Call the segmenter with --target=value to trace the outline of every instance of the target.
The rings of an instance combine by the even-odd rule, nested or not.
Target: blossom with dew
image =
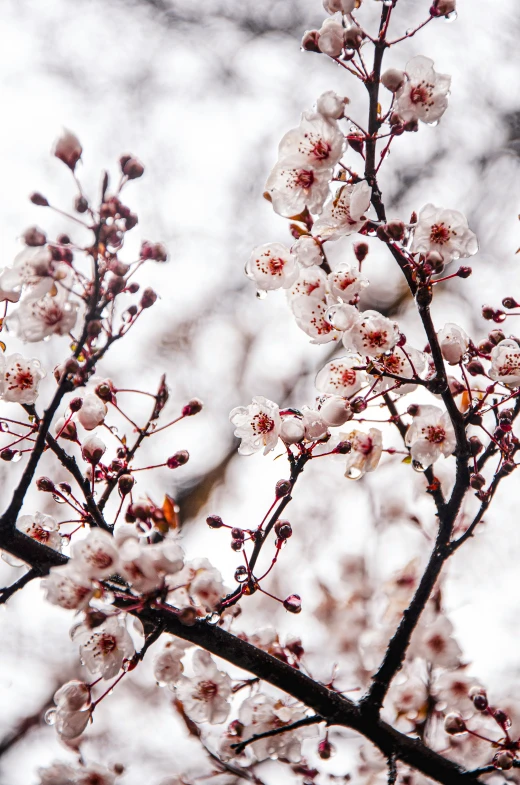
[[[287,161],[280,161],[275,164],[266,182],[265,189],[272,203],[275,212],[284,217],[294,217],[299,215],[307,208],[310,213],[319,215],[329,194],[329,185],[332,178],[332,169],[313,169],[310,165],[297,164]]]
[[[239,721],[244,725],[243,738],[250,738],[270,730],[292,724],[306,716],[305,707],[300,704],[289,706],[283,701],[270,696],[259,693],[246,699],[242,704],[239,710]],[[316,734],[316,728],[304,727],[258,740],[249,746],[258,761],[275,756],[284,758],[296,764],[301,758],[301,746],[303,739]]]
[[[442,329],[438,331],[437,335],[443,358],[451,365],[456,365],[461,361],[469,346],[470,342],[470,338],[462,328],[453,323],[447,323]]]
[[[11,267],[4,268],[0,274],[0,301],[18,302],[22,294],[23,289],[33,287],[40,283],[42,292],[50,290],[53,282],[52,277],[61,266],[53,261],[50,251],[45,247],[27,247],[16,256]]]
[[[193,720],[197,722],[208,722],[212,724],[219,724],[225,721],[229,713],[230,707],[229,701],[232,691],[231,679],[228,674],[218,669],[210,654],[204,650],[197,650],[193,657],[193,665],[194,675],[191,679],[182,675],[176,686],[176,693],[178,698],[182,703],[184,711]]]
[[[103,401],[96,395],[92,393],[87,393],[83,399],[82,405],[77,415],[79,421],[86,430],[93,430],[104,422],[107,412],[107,407]]]
[[[322,403],[319,409],[319,413],[324,423],[330,427],[336,427],[344,425],[349,420],[353,418],[353,412],[347,399],[340,396],[331,395]]]
[[[185,650],[189,644],[179,639],[169,640],[164,648],[154,660],[154,677],[159,684],[166,684],[169,688],[173,689],[183,673],[184,667],[181,661],[185,654]]]
[[[490,378],[495,381],[514,388],[520,386],[520,347],[516,341],[511,339],[506,339],[499,342],[491,351],[491,367],[489,371]]]
[[[60,534],[58,524],[54,518],[37,511],[34,515],[24,515],[19,517],[16,522],[16,529],[35,540],[57,551],[61,552],[62,548],[62,538]]]
[[[301,416],[284,416],[280,432],[280,439],[287,445],[299,443],[303,441],[305,437],[305,425]]]
[[[311,266],[306,269],[302,269],[297,280],[287,292],[287,298],[289,302],[301,297],[308,297],[314,299],[324,299],[327,292],[327,277],[324,271],[320,268],[316,266]]]
[[[87,708],[91,703],[91,694],[89,686],[84,682],[77,680],[73,680],[66,683],[59,688],[54,695],[54,703],[65,710],[70,711],[81,711]]]
[[[360,273],[358,269],[354,266],[344,262],[339,265],[335,270],[328,275],[329,288],[331,295],[347,303],[356,302],[360,293],[369,285],[368,279]]]
[[[345,107],[349,102],[349,98],[338,95],[335,91],[330,90],[323,93],[317,100],[317,111],[327,119],[334,120],[340,119],[344,115]]]
[[[374,357],[393,350],[399,339],[400,332],[398,324],[374,310],[367,310],[362,313],[352,329],[343,334],[343,343],[347,349],[352,349],[363,355]]]
[[[323,239],[332,240],[357,232],[363,227],[367,220],[365,214],[370,207],[371,189],[366,181],[362,181],[354,185],[348,184],[341,187],[337,192],[326,204],[321,215],[315,222],[312,229],[313,234]]]
[[[100,625],[91,630],[85,625],[79,625],[74,634],[74,641],[79,643],[80,659],[92,675],[99,674],[104,679],[110,679],[117,675],[121,668],[124,661],[130,659],[135,653],[134,645],[124,623],[117,616],[112,616]]]
[[[432,464],[442,455],[447,458],[454,452],[456,445],[456,438],[452,423],[447,412],[436,406],[426,405],[421,405],[406,434],[406,443],[410,448],[411,456],[422,468],[426,468]]]
[[[52,567],[48,575],[42,582],[42,586],[46,593],[46,599],[51,603],[69,610],[83,609],[88,605],[93,593],[93,589],[90,581],[75,568],[73,564],[70,562],[62,566]]]
[[[229,419],[235,427],[234,435],[242,441],[237,451],[242,455],[250,455],[262,449],[265,455],[275,447],[278,440],[281,424],[279,409],[277,404],[262,396],[255,396],[250,405],[246,407],[240,406],[235,408],[230,412]]]
[[[299,264],[303,267],[311,267],[315,265],[321,265],[323,261],[323,257],[320,244],[310,235],[301,235],[291,247],[291,253]]]
[[[325,118],[320,112],[304,112],[299,126],[287,132],[281,140],[278,151],[279,161],[301,166],[309,167],[314,170],[324,169],[329,170],[339,162],[345,147],[345,138],[336,121]]]
[[[313,441],[321,438],[328,434],[328,426],[320,411],[304,406],[302,409],[302,421],[305,431],[305,441]]]
[[[318,47],[322,53],[326,54],[331,57],[336,58],[340,56],[343,50],[345,43],[345,30],[339,21],[332,19],[325,19],[318,33]]]
[[[5,401],[23,404],[34,404],[38,395],[39,383],[46,375],[38,359],[25,359],[21,354],[17,353],[9,356],[0,355],[0,395]]]
[[[427,204],[419,213],[418,221],[414,228],[411,252],[425,254],[435,251],[440,254],[445,264],[457,259],[472,256],[478,252],[478,244],[476,236],[469,228],[467,220],[463,214],[455,210],[436,207],[432,204]]]
[[[258,289],[266,291],[282,288],[287,289],[296,281],[299,271],[297,261],[288,248],[280,243],[270,243],[255,248],[252,252],[245,269],[247,276],[254,282]]]
[[[355,480],[360,479],[365,473],[373,471],[377,468],[382,454],[382,432],[376,428],[370,428],[367,433],[356,429],[347,434],[340,433],[340,439],[351,443],[351,450],[346,456],[345,473],[345,477]]]
[[[396,347],[390,352],[380,355],[377,359],[376,367],[383,373],[393,374],[390,376],[383,376],[373,389],[374,394],[392,388],[394,393],[401,395],[409,393],[415,390],[418,385],[412,382],[399,384],[399,380],[394,377],[409,378],[421,378],[428,367],[428,359],[426,354],[410,346],[406,345],[405,347]]]
[[[364,364],[360,355],[352,353],[335,359],[327,363],[318,373],[316,377],[315,384],[318,391],[322,393],[334,394],[346,397],[351,397],[354,395],[368,383],[368,377],[365,371],[361,370]]]
[[[70,299],[69,293],[61,286],[55,294],[47,291],[46,283],[42,281],[42,284],[38,284],[30,294],[21,301],[18,308],[8,317],[7,322],[10,328],[23,342],[37,342],[54,334],[61,335],[66,335],[73,329],[77,319],[79,303]]]
[[[119,564],[119,554],[113,537],[106,532],[98,528],[92,528],[84,539],[75,542],[72,546],[72,559],[74,566],[88,578],[92,580],[102,580],[117,572]]]
[[[167,576],[175,575],[181,571],[184,565],[184,554],[182,549],[175,539],[167,538],[160,543],[151,544],[139,539],[134,532],[130,532],[122,542],[120,538],[119,556],[120,572],[134,590],[142,594],[152,593],[164,585]]]
[[[327,321],[337,330],[343,332],[348,331],[354,328],[361,318],[358,309],[354,306],[347,303],[342,303],[333,305],[327,309],[326,314]]]
[[[297,324],[311,339],[311,343],[317,344],[326,343],[339,339],[341,334],[331,322],[328,317],[328,313],[329,309],[325,300],[315,297],[301,296],[290,300],[290,306]]]
[[[447,617],[440,614],[429,624],[420,624],[416,631],[412,650],[415,655],[423,658],[434,666],[449,669],[457,668],[460,664],[460,659],[462,652],[457,642],[453,637],[453,626]]]
[[[438,73],[433,69],[433,60],[418,54],[407,63],[405,71],[407,77],[395,94],[394,110],[403,124],[419,120],[425,123],[432,123],[438,121],[447,108],[451,77],[447,75]]]
[[[202,558],[189,563],[189,567],[193,575],[189,581],[189,585],[188,590],[190,595],[196,603],[204,608],[207,612],[216,610],[225,593],[224,586],[220,572],[210,563],[208,559]]]
[[[93,465],[97,465],[100,461],[106,450],[106,446],[102,439],[96,433],[92,433],[83,443],[82,448],[82,456],[85,461]]]

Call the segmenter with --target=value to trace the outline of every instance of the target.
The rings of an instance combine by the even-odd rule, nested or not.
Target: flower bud
[[[301,442],[305,436],[305,426],[301,418],[293,417],[288,417],[283,419],[280,434],[281,440],[287,445]]]
[[[346,47],[350,49],[359,49],[364,37],[364,34],[361,28],[357,24],[353,24],[345,29],[344,34],[344,42]]]
[[[394,93],[397,92],[403,83],[405,78],[405,73],[402,71],[394,68],[390,68],[385,71],[381,77],[381,82],[385,88]]]
[[[323,23],[319,31],[319,37],[317,43],[319,50],[323,53],[331,57],[339,57],[344,47],[344,39],[345,31],[343,27],[338,21],[331,19],[326,19]]]
[[[0,453],[0,458],[5,461],[9,462],[14,458],[15,452],[15,451],[9,448],[4,448]]]
[[[276,483],[275,490],[275,494],[277,499],[282,498],[286,496],[290,493],[292,487],[290,481],[286,480],[281,480]]]
[[[466,726],[464,721],[461,715],[457,713],[453,712],[446,715],[444,722],[444,728],[446,732],[450,735],[455,735],[466,732]]]
[[[133,476],[129,474],[124,474],[119,477],[118,482],[118,487],[121,495],[124,496],[128,494],[132,489],[134,485],[135,481]]]
[[[292,594],[283,601],[283,605],[286,610],[292,613],[297,614],[301,612],[302,605],[300,596],[296,594]]]
[[[479,711],[486,711],[488,707],[488,701],[486,692],[483,687],[477,686],[473,686],[469,691],[469,697],[472,701],[475,707]]]
[[[211,515],[206,518],[206,522],[210,528],[214,528],[215,529],[220,528],[224,525],[221,517],[216,515]]]
[[[318,30],[309,30],[304,33],[301,43],[302,50],[321,53],[319,46],[319,39],[320,35]]]
[[[359,263],[362,263],[368,254],[369,250],[368,244],[364,242],[361,242],[354,244],[353,248],[355,256]]]
[[[243,530],[237,527],[235,527],[231,529],[231,535],[234,540],[237,540],[244,541],[245,535]]]
[[[101,382],[97,385],[94,391],[95,393],[102,401],[107,402],[112,401],[113,397],[113,388],[111,382],[109,380]]]
[[[483,448],[483,444],[480,439],[476,436],[471,436],[468,441],[469,441],[470,452],[473,457],[475,457],[481,452]]]
[[[505,335],[503,331],[498,329],[494,329],[489,333],[488,338],[490,342],[494,345],[498,345],[501,341],[505,340]]]
[[[477,490],[481,490],[485,485],[486,481],[483,475],[479,473],[475,474],[472,474],[470,478],[470,485],[473,489]]]
[[[339,454],[347,454],[351,452],[352,446],[351,442],[345,440],[339,442],[333,450],[334,453]]]
[[[187,450],[179,450],[172,456],[167,459],[167,464],[168,468],[173,469],[177,468],[187,463],[189,459],[189,454]]]
[[[353,417],[353,413],[349,401],[339,396],[330,396],[320,408],[319,412],[324,423],[328,426],[333,427],[337,427],[342,425]]]
[[[502,300],[502,304],[504,308],[510,309],[514,308],[519,307],[519,305],[514,298],[510,297],[507,297]]]
[[[403,239],[405,231],[405,222],[395,219],[388,222],[386,226],[386,231],[390,238],[394,240],[399,242]]]
[[[453,13],[456,8],[456,0],[435,0],[430,8],[430,15],[435,17],[442,16],[446,16]]]
[[[30,201],[34,204],[38,206],[49,206],[49,203],[47,199],[41,194],[37,192],[33,192],[30,197]]]
[[[71,412],[76,412],[80,410],[83,404],[83,399],[80,397],[75,397],[70,401],[69,406]]]
[[[482,315],[483,318],[487,320],[493,320],[494,310],[491,306],[486,305],[484,306],[483,306],[481,311]]]
[[[182,409],[182,415],[183,417],[195,415],[201,411],[203,407],[203,403],[199,399],[195,398],[189,401]]]
[[[65,482],[60,482],[58,487],[64,494],[69,495],[71,494],[72,490],[71,485]]]
[[[278,520],[274,526],[275,532],[280,540],[286,540],[292,536],[292,528],[290,523],[286,520]]]
[[[106,445],[97,435],[93,434],[85,440],[82,449],[82,455],[84,460],[94,466],[98,464],[106,450]]]
[[[493,763],[495,767],[501,770],[507,770],[512,768],[515,758],[514,753],[508,750],[502,750],[495,755],[493,759]]]
[[[36,485],[39,491],[48,492],[53,492],[55,489],[55,485],[50,478],[43,476],[37,480]]]
[[[464,279],[469,277],[472,273],[472,268],[468,266],[461,266],[457,271],[456,275],[459,277]]]
[[[47,239],[45,233],[40,229],[36,226],[32,226],[25,231],[23,235],[23,239],[26,245],[30,247],[37,247],[45,245]]]
[[[68,421],[63,417],[56,421],[55,428],[56,436],[68,440],[73,441],[77,441],[77,429],[75,424],[72,420]]]
[[[71,132],[67,130],[64,130],[63,134],[59,137],[54,146],[53,151],[54,156],[62,161],[74,172],[77,162],[80,160],[82,152],[82,147],[77,137]]]
[[[140,304],[141,308],[145,309],[150,307],[156,302],[157,298],[157,294],[152,289],[148,287],[143,291]]]
[[[359,414],[366,410],[367,404],[365,400],[361,397],[357,397],[350,401],[352,412],[355,414]]]
[[[129,155],[125,155],[121,157],[120,162],[122,173],[130,180],[140,178],[144,172],[144,165],[136,158]]]
[[[236,539],[232,539],[231,543],[231,547],[233,550],[237,552],[241,550],[243,545],[243,540]]]
[[[466,366],[466,370],[473,376],[481,375],[485,374],[484,368],[481,362],[477,359],[472,359]]]
[[[338,95],[333,91],[327,91],[320,96],[317,101],[317,111],[325,117],[333,119],[339,119],[344,116],[345,105],[349,103],[349,99]]]

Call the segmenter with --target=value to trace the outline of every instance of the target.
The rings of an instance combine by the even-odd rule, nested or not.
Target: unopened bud
[[[352,446],[351,442],[345,440],[339,442],[333,450],[334,453],[339,454],[347,454],[351,452]]]
[[[345,46],[349,49],[359,49],[364,37],[364,34],[361,28],[358,25],[354,24],[346,28],[344,35],[344,40]]]
[[[397,220],[391,220],[386,226],[386,232],[392,239],[396,241],[400,241],[403,239],[405,231],[405,225],[403,221]]]
[[[106,450],[106,446],[102,440],[94,434],[87,438],[82,447],[82,455],[85,460],[93,466],[98,464]]]
[[[38,206],[49,206],[49,203],[47,199],[41,194],[37,192],[33,192],[30,197],[30,201],[34,204]]]
[[[381,82],[385,88],[394,93],[401,87],[404,81],[405,77],[405,73],[402,71],[394,68],[390,68],[385,71],[381,77]]]
[[[125,289],[126,283],[125,279],[123,277],[116,275],[112,275],[109,279],[107,289],[108,293],[114,296],[118,295]]]
[[[484,368],[481,362],[477,359],[472,359],[466,366],[466,370],[473,376],[481,375],[485,374]]]
[[[369,248],[368,244],[364,242],[361,242],[354,244],[353,248],[355,256],[359,263],[362,263],[368,254]]]
[[[468,266],[461,266],[456,273],[458,277],[463,278],[468,278],[472,273],[472,268]]]
[[[290,481],[286,480],[281,480],[276,483],[275,490],[275,494],[277,499],[282,498],[286,496],[290,493],[292,487]]]
[[[490,342],[496,345],[505,339],[505,335],[503,331],[498,329],[494,329],[489,333],[488,338]]]
[[[481,490],[485,486],[486,482],[485,478],[479,473],[475,474],[472,474],[470,478],[470,485],[473,489],[477,490]]]
[[[357,397],[350,401],[351,409],[354,414],[359,414],[366,410],[367,406],[366,402],[362,397]]]
[[[43,476],[37,480],[36,485],[38,490],[44,492],[53,492],[55,489],[55,485],[51,479],[47,477]]]
[[[486,692],[483,687],[477,686],[473,686],[469,692],[469,697],[472,701],[475,707],[479,711],[486,711],[488,707],[488,701]]]
[[[275,532],[280,540],[286,540],[292,536],[292,528],[290,523],[286,520],[280,520],[274,525]]]
[[[301,612],[302,606],[301,600],[300,596],[296,594],[292,594],[283,601],[283,605],[286,610],[292,613],[297,614]]]
[[[455,735],[466,732],[466,726],[464,721],[461,715],[453,712],[446,715],[444,722],[444,728],[446,732],[450,735]]]
[[[507,297],[502,300],[502,304],[504,308],[510,309],[514,308],[519,307],[519,305],[514,298],[510,297]]]
[[[37,247],[45,245],[47,239],[45,234],[38,226],[34,226],[29,228],[25,231],[23,235],[23,239],[26,245],[30,247]]]
[[[157,299],[157,294],[150,288],[146,288],[142,294],[140,306],[144,309],[151,307],[155,303]]]
[[[123,155],[120,160],[121,169],[124,175],[130,180],[140,178],[144,172],[144,165],[136,158],[129,155]]]
[[[172,456],[167,459],[167,464],[168,468],[173,469],[177,468],[187,463],[189,459],[189,454],[187,450],[179,450]]]
[[[245,537],[244,531],[238,527],[234,527],[231,531],[231,535],[234,540],[238,540],[243,541]]]
[[[123,496],[127,495],[132,489],[134,485],[135,481],[133,476],[129,474],[124,474],[119,477],[118,482],[119,493]]]
[[[435,0],[430,8],[430,15],[435,17],[442,16],[446,16],[453,13],[456,8],[456,0]]]
[[[302,49],[306,51],[310,51],[318,53],[321,53],[321,51],[318,44],[319,40],[319,30],[310,30],[305,32],[302,39],[301,44]]]
[[[479,437],[475,436],[471,436],[468,441],[469,442],[470,452],[473,457],[475,457],[481,452],[483,448],[483,444]]]
[[[515,758],[514,753],[508,750],[502,750],[495,755],[493,759],[493,763],[495,767],[501,770],[507,770],[512,768]]]
[[[217,515],[211,515],[206,518],[206,522],[209,527],[215,529],[220,528],[224,525],[221,517]]]
[[[68,421],[63,417],[56,421],[55,428],[55,432],[57,436],[64,439],[72,441],[77,441],[77,430],[76,425],[73,420]]]
[[[491,306],[486,305],[482,307],[482,317],[487,320],[493,320],[494,310]]]
[[[199,413],[203,408],[203,404],[200,399],[194,398],[189,401],[182,409],[182,417],[192,416]]]
[[[65,163],[73,172],[81,157],[82,151],[82,147],[76,135],[66,129],[55,143],[53,150],[53,155]]]

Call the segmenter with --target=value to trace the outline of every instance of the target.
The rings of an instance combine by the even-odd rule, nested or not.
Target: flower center
[[[437,634],[431,637],[428,641],[428,645],[434,652],[439,654],[443,652],[446,648],[445,639],[441,635]]]
[[[437,426],[430,426],[426,429],[427,431],[427,439],[430,443],[439,444],[444,441],[446,436],[444,428]]]
[[[331,149],[331,145],[320,138],[314,145],[311,150],[311,156],[319,160],[324,160],[328,158],[330,154]]]
[[[449,241],[451,235],[450,228],[446,227],[444,223],[431,225],[430,234],[430,242],[436,244],[440,244],[442,245]]]
[[[297,173],[296,177],[295,182],[297,186],[303,189],[310,189],[313,184],[314,180],[314,173],[310,170],[301,169]]]
[[[273,275],[281,274],[285,265],[285,261],[279,257],[280,258],[270,259],[268,264],[269,272]]]
[[[370,346],[376,347],[380,347],[384,346],[387,340],[387,332],[384,330],[375,330],[366,334],[366,339]]]
[[[415,105],[432,103],[431,100],[433,86],[425,82],[421,82],[410,89],[410,99],[411,103]]]
[[[114,635],[109,635],[105,634],[100,637],[99,643],[99,647],[103,655],[109,654],[117,649],[117,641]]]
[[[214,682],[210,681],[201,681],[198,686],[198,694],[202,700],[207,700],[211,699],[217,695],[218,691],[218,687]]]
[[[253,431],[260,434],[264,434],[268,433],[273,430],[274,426],[274,422],[266,413],[261,413],[254,416],[251,423]]]

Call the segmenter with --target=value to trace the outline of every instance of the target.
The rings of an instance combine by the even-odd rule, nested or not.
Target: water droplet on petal
[[[14,463],[19,462],[22,458],[23,457],[22,452],[18,451],[15,451],[13,456],[11,460]]]
[[[427,123],[430,127],[434,127],[438,126],[439,122],[438,120],[435,120]]]
[[[354,466],[353,466],[348,469],[347,468],[346,474],[345,476],[349,479],[356,480],[360,478],[362,476],[363,472],[358,468]]]
[[[458,18],[458,14],[456,10],[455,10],[450,13],[444,16],[444,21],[448,23],[450,23],[454,21]]]
[[[267,291],[263,290],[257,290],[256,295],[257,299],[265,299],[267,296]]]
[[[426,467],[424,467],[418,460],[414,460],[413,459],[412,464],[413,469],[417,472],[424,472]]]
[[[66,501],[66,500],[55,494],[53,494],[53,499],[56,503],[60,504],[64,504]]]
[[[116,434],[118,433],[118,429],[117,426],[113,425],[112,426],[108,426],[110,431],[114,434]]]
[[[46,723],[50,726],[54,725],[56,721],[56,718],[57,712],[55,708],[50,708],[52,709],[48,709],[44,716],[44,719]]]

